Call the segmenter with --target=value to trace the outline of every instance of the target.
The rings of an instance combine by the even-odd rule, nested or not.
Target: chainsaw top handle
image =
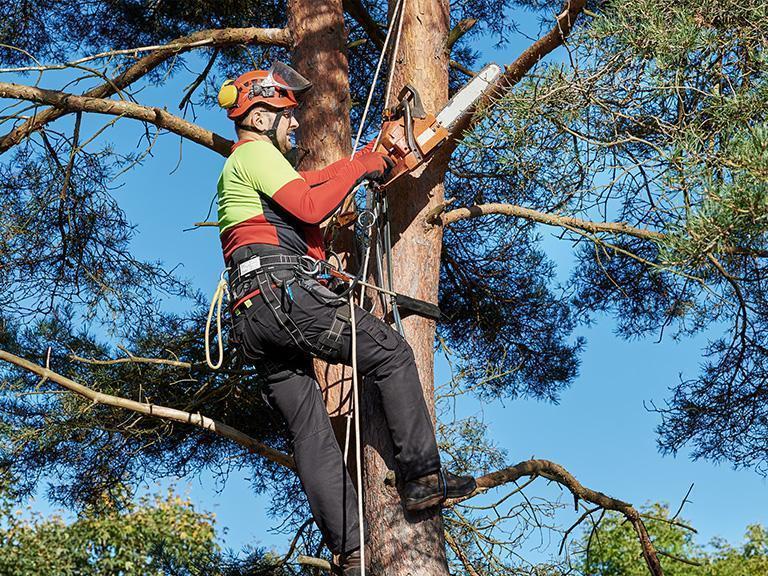
[[[406,103],[410,103],[411,114],[415,118],[423,119],[427,116],[421,100],[420,95],[416,88],[410,84],[406,84],[401,90],[398,96],[399,106],[403,107]]]

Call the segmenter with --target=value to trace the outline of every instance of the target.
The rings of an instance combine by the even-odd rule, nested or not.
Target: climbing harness
[[[360,274],[353,276],[340,269],[341,261],[335,265],[326,260],[319,260],[306,256],[280,255],[253,256],[226,270],[229,274],[229,284],[222,276],[212,299],[206,324],[205,338],[206,360],[209,367],[214,370],[220,368],[223,362],[223,340],[221,332],[222,301],[225,297],[237,306],[233,312],[235,316],[240,315],[242,306],[249,308],[252,304],[251,298],[243,299],[247,295],[259,291],[277,321],[290,336],[296,346],[314,356],[336,362],[342,351],[341,339],[345,325],[350,324],[350,313],[347,304],[337,307],[331,327],[314,342],[309,342],[299,328],[284,310],[289,310],[293,297],[293,286],[297,283],[321,301],[335,304],[348,297],[358,285],[375,290],[412,313],[435,320],[439,319],[440,312],[438,306],[363,281]],[[345,284],[346,288],[332,295],[319,293],[315,281],[328,283],[335,281]],[[216,320],[218,347],[218,363],[211,362],[210,345],[210,329],[215,314]]]
[[[342,353],[342,335],[344,327],[349,323],[349,313],[346,305],[336,306],[344,297],[318,288],[318,281],[326,281],[331,278],[332,267],[329,262],[314,259],[308,256],[299,256],[284,254],[264,256],[252,256],[234,265],[230,271],[230,282],[233,299],[238,304],[233,314],[240,315],[240,301],[246,296],[258,290],[260,296],[267,305],[278,324],[284,329],[298,348],[307,353],[325,360],[336,362]],[[321,334],[316,341],[309,341],[289,313],[293,300],[293,288],[296,283],[322,302],[336,305],[335,315],[330,328]],[[248,308],[252,303],[249,297],[241,303]]]

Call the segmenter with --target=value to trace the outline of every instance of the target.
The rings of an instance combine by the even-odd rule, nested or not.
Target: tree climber
[[[351,332],[349,303],[317,280],[317,262],[326,259],[320,223],[330,216],[363,179],[382,179],[390,164],[386,156],[366,149],[351,159],[342,159],[318,171],[296,172],[291,162],[295,152],[290,137],[299,124],[292,115],[298,104],[297,96],[311,87],[309,82],[290,67],[278,62],[268,71],[254,70],[224,84],[219,94],[219,103],[234,122],[238,138],[218,180],[218,210],[221,244],[229,273],[233,318],[233,336],[248,361],[256,365],[264,379],[266,399],[284,416],[292,437],[295,463],[313,515],[330,549],[340,556],[345,575],[359,574],[359,530],[355,488],[347,471],[313,372],[312,358],[351,365]],[[432,423],[425,403],[412,350],[403,337],[379,319],[356,306],[356,333],[359,370],[377,385],[395,450],[405,509],[416,511],[439,505],[447,498],[461,497],[475,490],[475,480],[442,470]]]

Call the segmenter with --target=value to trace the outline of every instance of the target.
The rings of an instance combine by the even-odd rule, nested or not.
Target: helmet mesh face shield
[[[276,109],[292,108],[300,105],[297,96],[311,87],[311,83],[292,68],[280,62],[276,62],[268,71],[260,70],[254,70],[244,73],[235,80],[228,80],[221,88],[218,97],[219,105],[226,110],[229,118],[235,120],[247,113],[256,104],[263,104]]]
[[[277,87],[299,93],[306,91],[313,85],[304,77],[289,66],[281,62],[275,62],[269,71],[267,77],[263,80],[261,84],[264,88],[271,87]]]

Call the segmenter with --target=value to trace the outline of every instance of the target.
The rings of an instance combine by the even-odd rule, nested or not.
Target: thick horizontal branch
[[[294,463],[291,457],[260,442],[248,435],[230,426],[202,415],[148,403],[139,402],[116,396],[98,392],[50,370],[0,349],[0,359],[40,376],[45,380],[49,380],[72,392],[90,400],[95,404],[100,404],[130,410],[137,413],[166,420],[192,425],[229,439],[275,463],[294,469]]]
[[[63,114],[70,112],[87,112],[127,117],[147,122],[164,129],[168,130],[215,151],[224,156],[229,155],[233,142],[184,119],[174,115],[161,108],[144,106],[126,101],[75,95],[67,93],[11,83],[0,83],[0,98],[15,98],[49,105]]]
[[[518,217],[553,226],[575,228],[595,233],[600,232],[628,235],[647,240],[663,240],[666,236],[662,233],[633,227],[623,222],[594,222],[571,217],[545,213],[518,205],[499,203],[489,203],[454,209],[434,217],[433,222],[448,225],[461,220],[496,214]]]
[[[595,222],[567,216],[562,216],[543,212],[517,205],[501,203],[490,203],[459,208],[442,213],[438,210],[433,210],[428,218],[428,224],[448,225],[461,220],[496,214],[507,215],[557,227],[581,230],[592,233],[607,233],[625,235],[651,241],[662,241],[668,238],[666,234],[659,232],[631,226],[623,222]],[[728,254],[758,257],[768,257],[768,251],[762,250],[750,250],[739,248],[733,248],[722,251]]]
[[[84,93],[83,97],[106,98],[115,94],[147,74],[167,60],[179,54],[201,47],[219,47],[238,44],[251,44],[255,43],[288,46],[291,42],[291,35],[288,29],[235,28],[231,29],[205,30],[177,39],[145,56],[137,61],[122,73],[106,82]],[[22,141],[25,137],[52,121],[71,111],[59,108],[53,108],[41,112],[0,138],[0,155]]]
[[[461,500],[457,499],[446,503],[449,506],[486,491],[515,481],[522,477],[528,477],[539,476],[555,482],[567,488],[577,500],[583,500],[599,506],[605,509],[619,512],[631,523],[637,534],[647,566],[653,576],[663,576],[663,571],[658,559],[657,553],[652,543],[638,511],[630,504],[584,486],[564,468],[560,465],[546,460],[527,460],[510,467],[476,478],[477,484],[477,490],[471,495]]]

